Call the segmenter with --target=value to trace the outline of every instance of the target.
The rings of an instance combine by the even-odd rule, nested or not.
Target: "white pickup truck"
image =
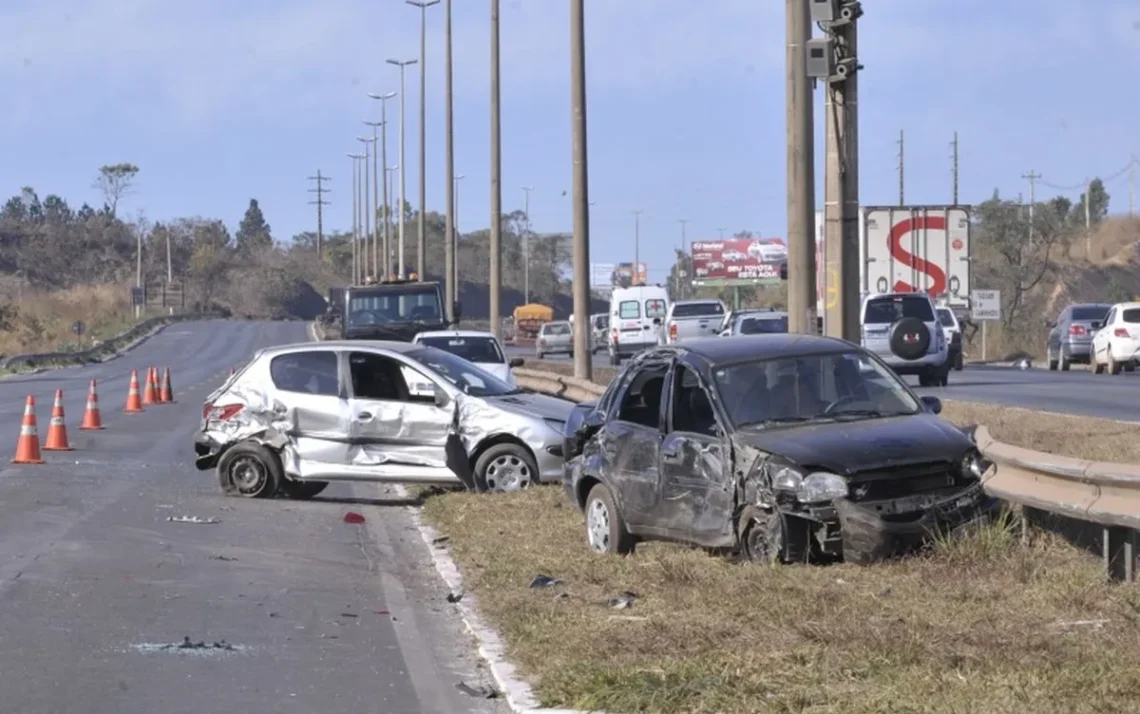
[[[671,303],[665,319],[667,339],[669,343],[675,343],[681,340],[703,337],[714,337],[718,335],[726,312],[725,304],[719,300],[685,300]]]

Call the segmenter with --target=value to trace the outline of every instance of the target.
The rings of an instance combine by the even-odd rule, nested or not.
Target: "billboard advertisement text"
[[[787,259],[787,246],[782,238],[733,238],[711,241],[696,241],[691,244],[692,254],[693,281],[695,285],[725,285],[776,282],[780,281],[780,267]]]

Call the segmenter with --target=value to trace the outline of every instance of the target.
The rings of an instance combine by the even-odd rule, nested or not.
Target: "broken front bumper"
[[[871,508],[844,499],[833,504],[839,523],[839,532],[844,560],[849,562],[864,563],[904,554],[917,548],[936,534],[960,531],[972,525],[987,522],[1000,511],[1001,501],[986,494],[980,483],[929,507],[919,518],[906,520],[885,518]]]
[[[198,469],[203,471],[215,468],[220,457],[225,444],[213,437],[207,432],[200,432],[195,435],[194,441],[194,445],[196,456],[196,460],[195,464]]]

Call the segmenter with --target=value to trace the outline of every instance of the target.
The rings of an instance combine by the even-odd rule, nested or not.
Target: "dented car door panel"
[[[358,476],[369,480],[390,479],[394,481],[454,482],[458,479],[448,466],[448,440],[454,432],[455,401],[444,407],[428,404],[354,398],[350,400],[351,424],[351,442],[344,477]]]
[[[718,437],[675,431],[665,437],[660,447],[658,468],[661,476],[661,497],[652,513],[653,529],[662,537],[685,540],[707,547],[729,547],[735,543],[732,526],[733,506],[733,491],[729,486],[730,460],[723,441]]]
[[[657,454],[661,436],[659,430],[623,421],[616,420],[610,422],[600,436],[601,458],[603,472],[609,474],[617,491],[617,497],[627,523],[631,529],[641,528],[656,502],[658,493]]]
[[[346,438],[349,425],[349,412],[348,401],[340,397],[308,395],[279,391],[272,399],[271,415],[275,429],[290,437],[282,452],[282,463],[287,474],[308,479],[313,472],[335,472],[349,463],[350,444]]]

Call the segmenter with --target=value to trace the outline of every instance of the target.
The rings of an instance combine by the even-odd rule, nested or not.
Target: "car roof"
[[[859,346],[849,342],[831,337],[790,333],[773,333],[761,335],[744,335],[727,339],[718,337],[694,338],[663,349],[696,356],[713,365],[777,358],[841,353],[861,350]]]
[[[713,298],[715,299],[693,299],[679,300],[674,302],[673,305],[688,304],[715,304],[713,303],[724,304],[721,300]]]
[[[415,339],[423,337],[475,337],[495,339],[494,334],[489,331],[469,330],[462,330],[457,329],[453,330],[438,330],[421,332],[415,335]]]
[[[309,351],[366,350],[384,350],[400,353],[406,353],[426,348],[424,346],[409,342],[397,341],[367,340],[333,340],[317,342],[303,342],[264,348],[257,353],[258,355],[273,357],[286,354]]]
[[[1122,302],[1117,304],[1116,307],[1123,309],[1131,309],[1140,308],[1140,302],[1132,301],[1127,302]]]
[[[906,297],[923,299],[933,303],[933,300],[928,293],[921,292],[887,292],[883,293],[872,293],[865,296],[864,300],[867,301],[874,299],[885,299],[908,298]]]

